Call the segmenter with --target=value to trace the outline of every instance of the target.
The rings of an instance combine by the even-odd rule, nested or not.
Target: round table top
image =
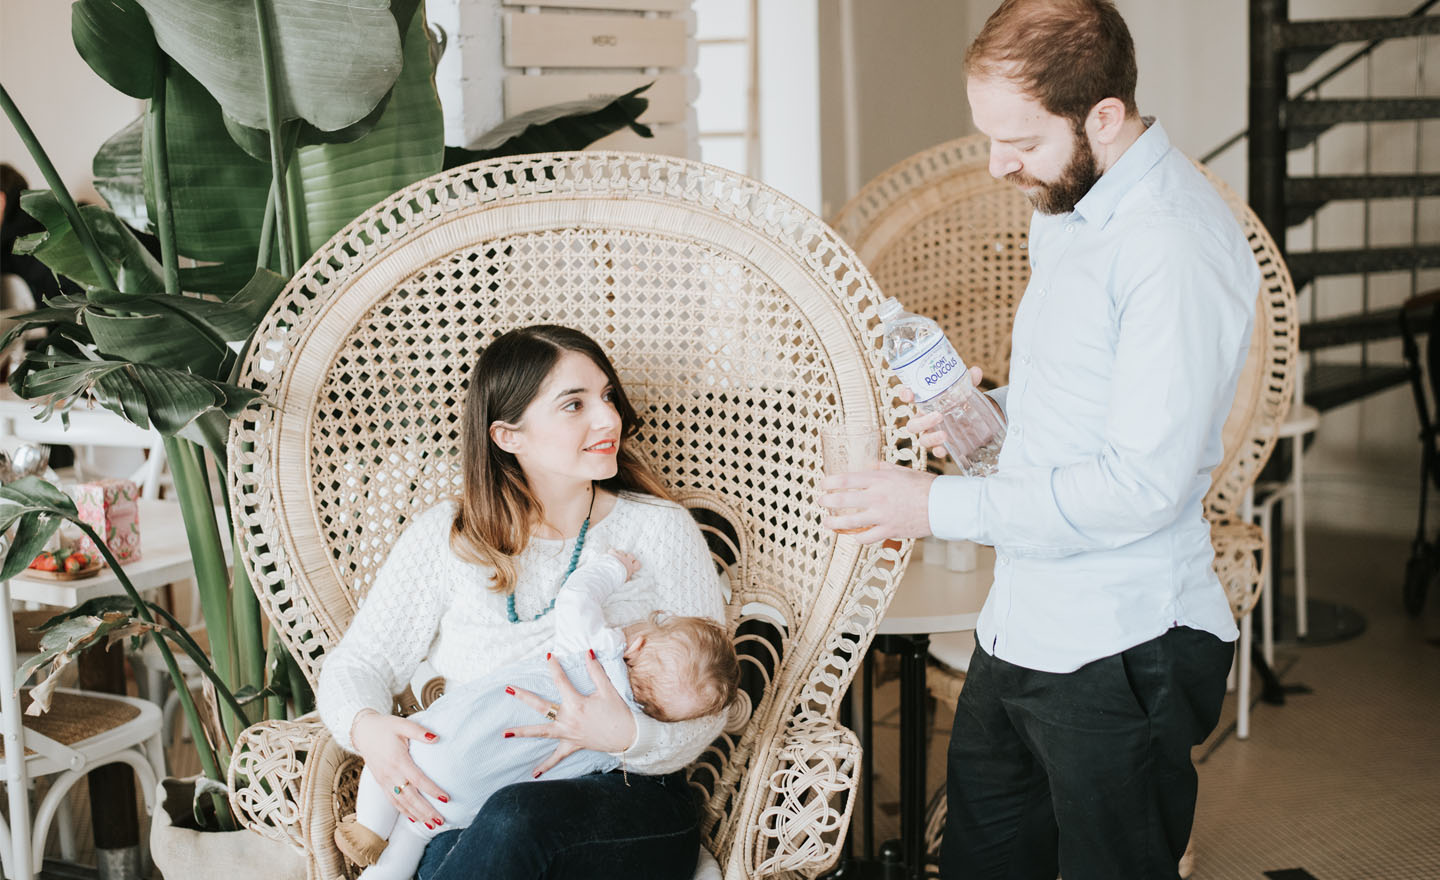
[[[894,598],[877,630],[881,634],[897,635],[930,634],[974,629],[980,613],[993,581],[995,552],[991,547],[977,546],[977,568],[968,572],[952,572],[943,565],[928,564],[923,561],[921,548],[918,541]]]

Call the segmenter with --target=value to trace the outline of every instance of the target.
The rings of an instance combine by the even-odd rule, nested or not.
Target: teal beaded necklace
[[[585,519],[580,527],[573,552],[566,571],[561,580],[562,587],[564,582],[576,569],[588,530],[595,501],[596,492],[592,482],[590,505]],[[516,605],[515,594],[513,588],[507,597],[507,619],[512,623],[518,623],[522,622],[516,611]],[[549,604],[537,614],[530,618],[528,622],[538,620],[550,612],[555,607],[555,597]]]

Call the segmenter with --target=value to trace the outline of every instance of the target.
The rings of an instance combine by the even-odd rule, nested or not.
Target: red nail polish
[[[552,655],[551,653],[547,652],[545,660],[549,661],[551,659]]]
[[[429,822],[425,822],[425,824],[427,828],[433,830],[433,826]]]
[[[541,771],[537,770],[533,772],[532,778],[538,779],[541,775]]]
[[[515,691],[513,687],[509,686],[505,686],[505,692],[509,695],[515,695]]]
[[[448,797],[442,795],[437,798],[440,802],[444,803],[448,803]]]
[[[595,659],[595,654],[592,648],[589,651],[589,656],[591,659]]]
[[[503,734],[504,738],[510,738],[514,736],[514,733],[510,731],[507,731]]]
[[[437,817],[433,820],[436,827],[443,825],[443,819]]]
[[[425,739],[428,741],[434,741],[438,735],[432,732],[427,732],[425,735]]]
[[[408,817],[406,818],[412,823],[416,822],[415,821],[413,818]]]

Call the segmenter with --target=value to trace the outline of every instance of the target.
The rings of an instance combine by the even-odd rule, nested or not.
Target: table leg
[[[924,815],[926,795],[928,732],[925,720],[926,698],[926,664],[928,656],[929,635],[917,634],[907,638],[906,651],[902,654],[901,735],[903,744],[901,753],[902,797],[901,825],[905,859],[910,876],[918,880],[924,876]]]
[[[929,639],[928,634],[897,635],[886,634],[877,638],[876,645],[881,651],[899,655],[901,659],[900,682],[900,853],[903,858],[905,876],[918,880],[924,875],[924,822],[928,733],[924,718],[927,694],[925,678]]]
[[[102,867],[134,863],[138,872],[139,822],[132,769],[127,764],[111,764],[92,771],[87,776],[91,805],[91,817],[98,862]],[[113,649],[93,648],[82,653],[78,662],[79,685],[82,689],[119,694],[125,693],[124,656],[123,645],[117,643]]]
[[[862,820],[863,838],[863,857],[868,860],[875,859],[874,807],[873,798],[873,652],[867,652],[862,664],[861,710],[861,727],[857,734],[862,749],[861,770],[861,791],[864,808]]]

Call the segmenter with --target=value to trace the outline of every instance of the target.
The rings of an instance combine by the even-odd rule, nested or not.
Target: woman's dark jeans
[[[693,876],[699,845],[699,811],[695,793],[680,772],[664,776],[627,775],[617,771],[571,779],[519,783],[500,789],[486,804],[468,828],[443,832],[429,844],[417,873],[418,880],[529,880],[565,878],[648,878],[686,880]]]

